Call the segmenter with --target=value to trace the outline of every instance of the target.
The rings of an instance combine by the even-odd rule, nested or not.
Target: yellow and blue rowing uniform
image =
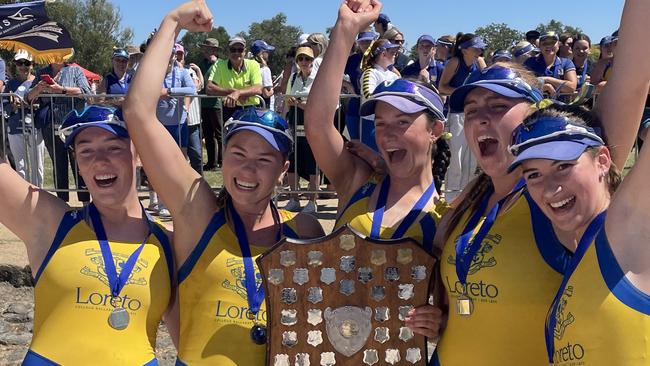
[[[251,329],[255,324],[266,325],[267,316],[264,302],[257,314],[253,315],[249,308],[245,279],[244,263],[237,236],[227,223],[226,209],[222,209],[215,213],[197,245],[178,272],[180,312],[180,341],[177,365],[216,365],[223,366],[246,365],[266,365],[266,346],[253,343],[250,334]],[[277,210],[282,224],[282,236],[298,239],[295,218],[296,214],[282,210]],[[250,249],[253,260],[270,248],[254,246],[251,242]],[[255,264],[255,277],[256,287],[261,284],[262,278]]]
[[[488,366],[519,365],[547,365],[542,331],[549,305],[552,301],[562,280],[562,276],[571,256],[557,239],[548,243],[535,239],[553,233],[552,225],[528,195],[520,190],[513,197],[514,202],[500,212],[469,262],[466,281],[460,282],[456,267],[457,247],[464,226],[470,218],[470,213],[466,212],[444,247],[441,260],[441,278],[449,300],[449,312],[448,323],[437,346],[432,364],[445,366],[476,365]],[[468,316],[459,314],[456,307],[458,297],[465,294],[474,301],[472,314]],[[482,216],[477,226],[469,234],[474,238],[487,218]]]
[[[29,366],[74,365],[100,364],[105,365],[157,365],[154,351],[158,324],[169,306],[172,290],[173,258],[169,241],[163,229],[156,223],[149,221],[150,232],[126,285],[111,306],[111,293],[102,255],[95,232],[86,221],[87,209],[68,211],[63,218],[50,248],[34,279],[35,313],[32,342],[22,365]],[[109,242],[116,268],[120,268],[140,243]],[[108,318],[114,307],[124,307],[131,318],[128,327],[122,331],[109,327]]]
[[[369,211],[369,205],[371,197],[374,191],[381,183],[381,177],[377,177],[373,175],[368,182],[358,189],[338,216],[336,221],[334,230],[346,224],[363,235],[370,236],[373,224],[373,213]],[[428,253],[433,253],[433,241],[436,231],[437,226],[442,216],[449,206],[445,201],[441,200],[428,212],[423,212],[406,230],[402,237],[407,237],[412,239],[422,246]],[[394,238],[396,228],[381,225],[378,239],[389,239]]]
[[[552,352],[554,365],[561,366],[583,365],[587,366],[600,365],[618,365],[633,366],[650,365],[650,296],[634,286],[625,276],[614,255],[603,227],[587,250],[570,277],[560,299],[555,317],[556,321],[553,331],[554,348]]]

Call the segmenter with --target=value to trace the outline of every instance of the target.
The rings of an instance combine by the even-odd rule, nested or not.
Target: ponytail
[[[451,218],[443,236],[443,244],[447,241],[451,235],[452,231],[460,224],[460,221],[465,212],[473,212],[477,210],[483,197],[487,194],[487,192],[493,188],[493,184],[491,178],[486,173],[481,172],[471,185],[466,188],[467,193],[458,206],[453,209],[449,214]]]

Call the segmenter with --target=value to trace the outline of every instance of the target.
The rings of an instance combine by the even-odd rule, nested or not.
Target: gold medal
[[[462,294],[457,298],[456,302],[456,306],[457,314],[461,316],[466,316],[464,317],[470,316],[473,312],[473,308],[474,306],[472,301],[466,294]]]

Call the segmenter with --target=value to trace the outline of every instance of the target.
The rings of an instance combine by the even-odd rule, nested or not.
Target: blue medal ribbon
[[[549,363],[553,364],[554,348],[554,332],[557,320],[556,317],[560,302],[570,278],[581,261],[586,252],[593,242],[596,236],[604,226],[606,215],[606,210],[594,218],[587,228],[579,242],[575,252],[570,261],[560,286],[547,315],[545,326],[545,336],[546,346]]]
[[[228,200],[227,205],[233,224],[240,249],[244,265],[244,282],[247,294],[247,299],[251,313],[256,316],[260,309],[261,305],[264,300],[264,289],[262,285],[256,286],[255,271],[254,265],[245,227],[241,218],[235,209],[230,200]],[[276,223],[280,221],[278,215],[277,210],[271,201],[271,209]],[[281,226],[276,235],[276,241],[280,241],[282,230]]]
[[[415,221],[419,216],[435,192],[435,183],[432,182],[415,204],[408,214],[402,221],[391,237],[393,239],[398,239],[403,237],[408,229]],[[373,239],[380,239],[380,235],[381,225],[385,211],[385,207],[387,202],[387,198],[390,185],[390,177],[386,176],[382,182],[375,210],[373,214],[371,231],[369,237]]]
[[[585,59],[583,66],[581,75],[578,80],[578,87],[582,86],[584,84],[587,73],[588,65],[588,59]]]
[[[92,202],[88,207],[88,213],[94,229],[101,251],[112,297],[118,297],[128,281],[137,260],[144,247],[145,243],[151,232],[151,222],[148,216],[146,216],[149,228],[149,232],[143,241],[133,253],[128,258],[126,262],[122,265],[122,268],[118,276],[111,249],[108,242],[106,233],[102,223],[100,215],[95,205]]]
[[[476,235],[471,239],[474,232],[486,210],[490,199],[494,191],[492,188],[486,193],[480,204],[478,209],[472,216],[466,225],[458,240],[456,247],[456,272],[459,280],[465,289],[468,272],[474,257],[480,248],[484,238],[491,229],[495,222],[499,212],[504,202],[522,189],[525,185],[525,181],[521,178],[511,192],[499,201],[495,205],[487,214],[484,221]]]

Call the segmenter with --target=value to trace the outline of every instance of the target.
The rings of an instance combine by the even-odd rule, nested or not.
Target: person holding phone
[[[402,76],[406,78],[409,77],[417,78],[424,83],[429,83],[437,87],[441,76],[445,66],[435,60],[436,52],[436,42],[432,36],[426,34],[419,37],[416,46],[418,55],[418,59],[403,69]]]

